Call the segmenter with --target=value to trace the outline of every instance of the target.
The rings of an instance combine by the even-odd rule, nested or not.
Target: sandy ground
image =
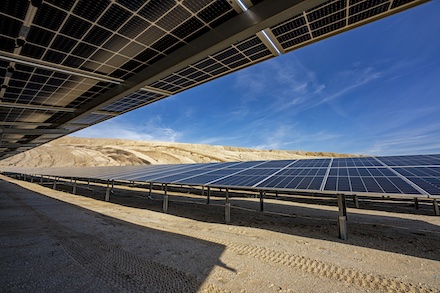
[[[2,292],[155,292],[440,292],[440,217],[433,216],[432,205],[422,201],[418,211],[410,201],[361,199],[361,209],[353,208],[352,201],[348,201],[348,241],[338,240],[335,218],[337,214],[336,201],[331,198],[307,197],[303,196],[265,200],[265,213],[257,212],[259,204],[257,198],[233,197],[232,224],[224,224],[224,199],[213,196],[210,206],[205,204],[205,199],[195,195],[172,193],[168,214],[162,212],[162,192],[156,191],[149,199],[145,191],[115,189],[110,202],[103,202],[105,190],[96,186],[89,190],[82,186],[77,190],[80,195],[69,194],[71,186],[59,184],[59,191],[37,184],[0,177],[0,255],[2,262],[0,269],[0,286]]]
[[[193,144],[139,141],[116,139],[95,139],[71,137],[63,137],[31,150],[0,161],[0,167],[60,167],[83,166],[117,166],[151,164],[174,164],[220,162],[235,161],[268,160],[293,159],[328,156],[344,156],[339,154],[296,151],[270,150],[260,150],[223,146],[215,146],[199,144]]]

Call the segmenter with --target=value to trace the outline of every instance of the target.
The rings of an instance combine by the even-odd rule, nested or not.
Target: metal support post
[[[34,181],[34,177],[35,176],[31,175],[31,183],[35,182]]]
[[[264,210],[264,202],[263,191],[261,191],[259,192],[260,202],[260,211],[263,212]]]
[[[346,226],[347,218],[346,203],[345,199],[345,195],[341,194],[337,194],[338,200],[338,209],[339,207],[338,214],[338,219],[337,219],[339,234],[339,238],[343,240],[347,240],[347,224]]]
[[[153,184],[154,183],[150,182],[149,187],[149,197],[151,197],[152,196],[152,192]]]
[[[27,177],[25,173],[23,176],[24,176],[24,181],[27,181]]]
[[[227,188],[226,191],[226,195],[225,212],[225,221],[226,223],[230,223],[231,219],[231,206],[229,200],[229,192]]]
[[[208,204],[210,204],[210,200],[211,192],[209,185],[207,188],[207,200],[206,204],[210,205]]]
[[[275,191],[275,196],[277,200],[278,198],[278,191]]]
[[[164,189],[163,207],[163,212],[166,213],[167,213],[168,209],[169,195],[168,197],[167,188],[167,184],[165,184]]]
[[[43,175],[41,175],[40,178],[40,184],[44,183],[43,182]]]
[[[435,200],[434,198],[433,203],[434,212],[436,216],[440,216],[439,206],[436,198]]]
[[[110,184],[110,180],[107,180],[107,184],[105,197],[105,201],[108,202],[110,197],[110,186],[109,188]]]
[[[76,194],[77,188],[77,181],[75,178],[73,185],[73,187],[72,194]]]
[[[417,197],[415,197],[414,200],[415,204],[415,208],[418,209],[419,209],[419,201]]]
[[[58,178],[54,177],[53,186],[54,191],[56,189],[57,179]]]
[[[353,199],[355,206],[355,207],[359,209],[359,201],[357,195],[353,195]]]

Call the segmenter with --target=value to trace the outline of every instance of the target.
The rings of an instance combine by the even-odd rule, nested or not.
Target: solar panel
[[[25,171],[32,174],[41,174],[54,176],[77,177],[88,177],[113,180],[125,180],[164,183],[181,184],[252,189],[266,189],[333,193],[381,195],[388,194],[415,197],[440,196],[440,167],[438,155],[422,155],[420,156],[402,156],[380,157],[380,162],[373,157],[364,158],[324,159],[236,162],[221,163],[134,166],[130,167],[114,167],[51,169],[32,169]],[[399,165],[411,163],[416,166],[387,166],[382,162],[388,162]],[[381,166],[369,166],[376,162]]]
[[[378,160],[389,166],[412,166],[435,165],[440,165],[440,158],[434,156],[424,155],[414,155],[410,156],[397,156],[381,157],[377,157]]]
[[[46,123],[36,129],[62,129],[62,135],[3,135],[2,142],[9,143],[40,144],[70,132],[78,130],[164,98],[219,77],[278,55],[260,31],[264,31],[282,54],[315,41],[425,2],[421,0],[347,1],[343,0],[290,2],[262,0],[245,2],[253,7],[243,13],[236,1],[220,0],[147,1],[137,0],[102,0],[90,1],[84,0],[42,1],[41,5],[33,6],[36,2],[25,0],[2,0],[0,6],[0,74],[2,104],[8,103],[6,109],[0,108],[0,123]],[[27,148],[16,147],[0,152],[0,159]],[[308,162],[309,167],[326,167],[327,161],[319,161],[322,165]],[[377,166],[373,159],[362,166]],[[10,125],[5,128],[21,128]]]

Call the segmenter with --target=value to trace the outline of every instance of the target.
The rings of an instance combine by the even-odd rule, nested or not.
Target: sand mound
[[[333,153],[319,153],[299,151],[271,150],[259,150],[235,147],[177,143],[140,141],[116,139],[98,139],[71,137],[63,137],[31,150],[0,161],[0,166],[9,167],[57,167],[90,166],[114,166],[156,164],[172,164],[218,162],[237,161],[293,159],[336,156],[347,156]]]

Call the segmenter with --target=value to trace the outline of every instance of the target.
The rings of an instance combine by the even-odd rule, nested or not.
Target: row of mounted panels
[[[2,170],[18,173],[79,178],[90,178],[106,180],[145,182],[206,186],[225,188],[268,190],[304,191],[311,192],[380,195],[394,195],[416,197],[440,197],[440,155],[420,155],[416,156],[403,156],[348,158],[316,159],[265,161],[235,162],[219,163],[134,166],[116,167],[45,168],[37,169],[16,169]]]

